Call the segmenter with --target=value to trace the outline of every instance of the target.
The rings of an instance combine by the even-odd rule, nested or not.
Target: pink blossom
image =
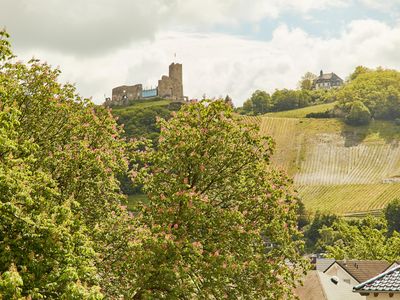
[[[197,248],[201,248],[202,246],[202,244],[200,242],[196,241],[197,242],[193,242],[192,245],[193,247]]]

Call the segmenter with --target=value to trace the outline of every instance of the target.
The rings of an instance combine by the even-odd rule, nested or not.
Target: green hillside
[[[313,211],[317,210],[345,214],[379,210],[395,197],[400,197],[400,128],[392,122],[386,121],[374,121],[369,125],[358,127],[347,126],[339,119],[308,119],[299,117],[311,112],[324,111],[332,104],[318,106],[254,117],[244,117],[246,121],[260,124],[260,132],[265,135],[271,135],[276,143],[276,151],[271,161],[274,165],[285,170],[294,179],[294,183],[307,208]]]
[[[311,106],[306,107],[298,109],[283,111],[270,113],[266,114],[267,116],[272,117],[277,117],[296,118],[305,118],[307,114],[312,113],[319,113],[324,112],[333,108],[334,108],[335,104],[334,102],[330,103],[329,103]]]
[[[168,119],[172,111],[179,109],[181,102],[174,102],[170,100],[155,98],[156,99],[138,100],[132,101],[132,104],[128,106],[116,106],[112,108],[112,114],[118,118],[118,123],[124,125],[124,131],[126,136],[130,138],[137,138],[144,137],[150,139],[154,142],[156,142],[159,133],[159,129],[156,124],[157,117]]]
[[[151,107],[162,106],[166,107],[167,106],[171,103],[171,100],[154,98],[156,99],[142,100],[135,100],[131,105],[127,106],[117,106],[113,107],[113,112],[121,113],[123,112],[125,113],[133,111],[140,109]]]

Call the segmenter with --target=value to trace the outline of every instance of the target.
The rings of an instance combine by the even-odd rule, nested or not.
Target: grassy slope
[[[139,100],[135,101],[132,105],[126,106],[117,106],[112,108],[113,112],[130,112],[135,110],[149,107],[160,106],[166,106],[171,103],[171,100],[161,99],[150,99],[146,100]]]
[[[146,195],[142,194],[136,194],[134,195],[129,195],[127,201],[127,206],[129,210],[133,210],[136,204],[140,203],[147,203],[148,201],[148,199]]]
[[[382,209],[387,202],[400,195],[400,129],[391,122],[375,121],[370,126],[350,127],[335,119],[316,119],[294,118],[293,116],[305,116],[305,108],[300,110],[280,113],[279,117],[275,114],[270,114],[266,117],[245,117],[247,121],[259,123],[261,134],[270,135],[276,140],[276,150],[272,160],[273,164],[287,171],[289,175],[293,177],[295,185],[307,208],[311,210],[329,211],[343,214]],[[320,106],[314,109],[307,107],[307,113],[320,110]]]
[[[298,118],[305,118],[306,115],[312,112],[314,113],[325,112],[325,111],[333,108],[335,104],[336,103],[326,103],[328,104],[323,104],[312,106],[307,107],[299,109],[285,111],[270,113],[267,114],[267,116],[274,117]]]

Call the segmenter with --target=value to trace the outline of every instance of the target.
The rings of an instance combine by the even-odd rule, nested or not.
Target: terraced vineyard
[[[359,184],[380,183],[385,180],[394,180],[399,174],[400,147],[391,144],[377,145],[366,145],[362,144],[354,147],[347,147],[330,142],[325,141],[315,144],[307,153],[305,159],[301,162],[300,171],[294,177],[295,182],[300,185],[320,185],[343,184]]]
[[[306,207],[312,210],[316,210],[328,212],[332,212],[338,214],[346,214],[350,215],[358,213],[375,212],[382,209],[389,202],[395,198],[400,196],[400,183],[386,184],[380,183],[378,184],[357,184],[335,185],[320,185],[298,186],[298,194],[302,197]]]
[[[344,125],[340,120],[329,119],[282,118],[263,116],[265,117],[245,117],[246,121],[260,124],[260,134],[272,136],[276,143],[276,150],[271,162],[276,166],[285,169],[294,179],[294,183],[307,208],[311,210],[329,211],[342,214],[364,213],[369,211],[376,212],[393,199],[400,196],[400,128],[389,122],[380,121],[373,122],[369,127],[352,127]]]

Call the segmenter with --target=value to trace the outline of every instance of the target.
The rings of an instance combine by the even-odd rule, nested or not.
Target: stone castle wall
[[[142,89],[142,84],[135,84],[137,85],[129,86],[125,85],[117,87],[112,89],[112,102],[115,103],[122,105],[129,104],[127,103],[131,100],[135,100],[140,99],[140,98],[142,94],[143,87]]]
[[[172,63],[169,67],[169,76],[163,75],[162,77],[158,82],[157,92],[157,96],[162,98],[166,98],[179,101],[184,100],[183,92],[182,71],[182,64],[176,63]],[[112,89],[112,97],[110,101],[106,101],[105,105],[126,105],[132,100],[137,100],[143,98],[143,89],[142,84],[137,84],[132,86],[123,85]]]
[[[158,96],[159,96],[163,98],[168,98],[172,97],[174,88],[174,84],[172,79],[168,76],[166,76],[164,75],[158,82]]]

